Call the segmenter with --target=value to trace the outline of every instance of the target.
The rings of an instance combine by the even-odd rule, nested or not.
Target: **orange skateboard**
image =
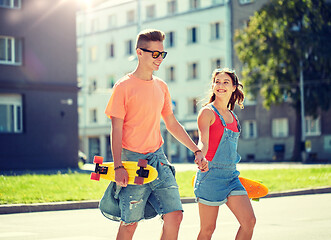
[[[129,178],[128,179],[128,184],[135,185],[140,185],[148,183],[153,181],[157,178],[158,174],[157,170],[153,167],[147,164],[148,161],[140,158],[138,162],[130,161],[123,161],[122,163],[124,167],[128,173]],[[94,163],[96,164],[95,171],[91,173],[91,179],[94,180],[99,181],[100,177],[111,181],[115,182],[115,177],[114,164],[113,162],[103,163],[103,157],[99,156],[94,156]]]
[[[249,198],[253,200],[259,200],[259,198],[266,196],[268,193],[268,188],[263,184],[257,181],[256,181],[242,177],[239,177],[239,179],[242,184],[246,190]],[[192,181],[192,186],[194,185],[195,177],[194,175]]]
[[[257,181],[256,181],[242,177],[239,177],[239,179],[242,184],[246,190],[249,198],[254,200],[258,200],[258,199],[267,195],[268,193],[268,188],[263,184]]]

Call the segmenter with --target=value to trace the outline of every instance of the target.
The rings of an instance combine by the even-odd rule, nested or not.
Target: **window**
[[[90,109],[90,123],[97,123],[97,109]]]
[[[306,116],[305,118],[305,122],[306,128],[305,132],[307,136],[316,136],[321,135],[320,122],[320,117],[317,117],[315,120],[314,118],[310,116]]]
[[[213,4],[219,4],[223,3],[224,5],[224,0],[213,0]]]
[[[83,116],[82,118],[83,114],[83,108],[80,106],[78,106],[78,124],[81,125],[83,121],[82,120]]]
[[[18,38],[2,36],[0,36],[0,64],[20,65],[22,64],[22,39]]]
[[[278,119],[273,119],[272,122],[272,136],[275,137],[288,137],[289,133],[288,119],[286,118],[280,118]]]
[[[78,49],[76,50],[77,52],[77,63],[81,63],[82,61],[82,49],[80,46],[76,48]]]
[[[97,79],[93,77],[89,79],[89,92],[90,94],[96,91],[98,86],[97,85]]]
[[[195,27],[191,27],[193,28],[188,29],[188,43],[190,44],[199,42],[197,40],[197,28]]]
[[[21,0],[0,0],[0,7],[11,8],[20,8],[21,6]]]
[[[198,110],[198,105],[197,107],[198,101],[198,99],[196,98],[191,98],[193,99],[189,99],[189,108],[188,112],[189,110],[188,114],[197,114]]]
[[[253,0],[239,0],[240,4],[245,4],[252,3],[255,1]]]
[[[221,64],[222,62],[220,58],[215,58],[217,59],[212,59],[211,64],[211,72],[218,68],[221,68]]]
[[[97,46],[92,46],[94,47],[90,47],[89,52],[89,56],[90,62],[95,62],[97,59]]]
[[[243,138],[245,139],[249,139],[256,138],[257,136],[257,130],[256,121],[254,120],[245,120],[247,121],[243,121]]]
[[[98,19],[95,18],[91,20],[91,25],[90,28],[91,26],[90,32],[93,33],[98,31]]]
[[[147,19],[151,19],[155,18],[156,13],[155,12],[155,5],[149,5],[151,6],[147,6],[146,9],[146,17]]]
[[[112,154],[111,147],[110,135],[108,135],[105,137],[106,147],[106,156],[107,160],[105,161],[109,162],[112,162],[113,160]]]
[[[131,24],[134,23],[135,18],[135,14],[134,10],[131,10],[127,12],[127,24]]]
[[[245,20],[240,20],[239,24],[240,22],[240,28],[243,28],[241,29],[248,27],[250,22],[250,20],[248,19],[243,19]]]
[[[83,85],[83,80],[82,76],[78,75],[77,78],[77,86],[81,88]]]
[[[173,66],[171,66],[167,68],[166,71],[166,76],[167,82],[174,82],[175,80],[175,67]]]
[[[190,9],[195,9],[199,8],[200,4],[200,0],[190,0]]]
[[[198,64],[196,63],[190,63],[188,66],[188,76],[189,80],[196,79],[198,78]]]
[[[133,53],[133,49],[132,51],[133,46],[132,48],[133,45],[132,40],[128,40],[127,42],[126,40],[126,55],[132,55]]]
[[[78,21],[76,30],[77,36],[82,36],[84,33],[84,26],[83,22],[79,22]]]
[[[217,40],[221,39],[222,35],[221,30],[222,32],[222,24],[219,22],[215,22],[217,23],[212,23],[211,26],[211,40]]]
[[[93,159],[95,155],[100,155],[100,139],[97,137],[89,137],[88,140],[88,144],[89,148],[88,150],[89,154],[89,158],[87,159]]]
[[[174,47],[175,45],[175,38],[174,40],[175,36],[175,33],[173,32],[170,32],[166,33],[166,39],[165,37],[166,43],[166,47],[169,48]]]
[[[172,109],[174,114],[177,114],[178,112],[178,108],[177,101],[173,99],[172,100]]]
[[[114,15],[109,15],[108,18],[108,28],[110,29],[116,27],[116,16]]]
[[[177,5],[177,1],[175,0],[168,0],[167,5],[167,11],[168,15],[170,15],[175,14],[177,10],[177,6],[175,5]]]
[[[22,109],[22,96],[18,94],[0,94],[0,133],[22,133],[23,120]]]
[[[111,43],[109,45],[108,43],[107,50],[107,58],[113,58],[115,56],[114,49],[114,45],[115,44]]]
[[[105,87],[109,88],[113,88],[113,87],[115,83],[115,76],[113,75],[109,75],[107,78],[107,86]]]

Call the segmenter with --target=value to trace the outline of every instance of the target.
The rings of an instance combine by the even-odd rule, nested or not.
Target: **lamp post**
[[[302,144],[301,148],[301,152],[302,162],[306,163],[306,158],[305,141],[305,132],[306,128],[305,119],[305,108],[304,99],[304,95],[303,70],[303,63],[301,59],[300,61],[300,93],[301,111],[301,144]]]

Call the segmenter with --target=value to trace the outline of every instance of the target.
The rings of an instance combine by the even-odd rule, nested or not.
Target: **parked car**
[[[86,164],[87,160],[87,156],[81,151],[79,149],[78,154],[78,163],[79,165],[83,165]]]

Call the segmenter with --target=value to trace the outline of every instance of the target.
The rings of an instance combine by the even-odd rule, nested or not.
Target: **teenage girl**
[[[241,158],[237,151],[237,144],[241,128],[237,117],[233,111],[236,102],[241,108],[244,99],[244,95],[242,91],[243,87],[234,71],[227,69],[216,69],[212,75],[212,95],[209,101],[201,110],[198,117],[199,139],[199,146],[208,161],[209,171],[205,172],[198,171],[196,178],[194,189],[199,208],[200,222],[200,231],[198,236],[198,240],[211,239],[213,233],[216,227],[216,222],[220,205],[226,204],[235,216],[239,222],[240,226],[235,239],[251,239],[256,220],[251,204],[246,191],[242,185],[238,177],[240,172],[236,170],[236,165]]]

